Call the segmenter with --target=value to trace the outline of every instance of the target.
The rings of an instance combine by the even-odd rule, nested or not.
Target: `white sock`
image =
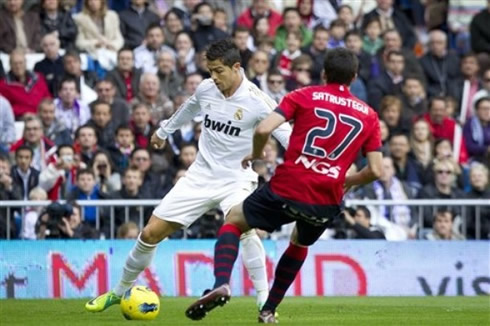
[[[133,285],[137,278],[140,273],[147,267],[151,264],[157,245],[147,244],[141,240],[141,234],[140,234],[135,245],[129,253],[124,267],[122,277],[118,285],[114,289],[114,293],[119,296],[121,296]]]
[[[269,290],[266,268],[265,251],[262,243],[255,230],[251,230],[242,234],[240,239],[241,243],[241,247],[242,259],[251,279],[257,294],[257,304],[260,306],[266,302]]]

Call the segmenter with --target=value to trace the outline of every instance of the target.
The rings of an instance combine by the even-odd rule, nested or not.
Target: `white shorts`
[[[211,182],[207,179],[184,176],[180,178],[176,184],[153,211],[153,215],[163,220],[178,223],[188,228],[191,224],[210,210],[218,207],[223,211],[226,216],[233,206],[240,203],[256,189],[258,183],[249,181],[233,182],[221,184]]]

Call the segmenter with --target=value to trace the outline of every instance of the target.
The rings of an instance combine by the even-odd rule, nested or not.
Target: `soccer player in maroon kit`
[[[267,301],[261,309],[258,319],[259,323],[276,323],[275,311],[298,272],[306,258],[308,249],[335,220],[340,218],[343,194],[353,186],[366,184],[379,178],[381,171],[381,140],[378,116],[369,106],[352,95],[348,87],[356,77],[358,62],[356,56],[345,48],[336,48],[328,52],[324,66],[326,85],[306,87],[286,95],[275,111],[257,126],[253,141],[253,152],[242,160],[243,167],[263,157],[263,150],[272,131],[286,121],[294,120],[294,125],[284,162],[277,169],[270,182],[255,191],[243,203],[232,208],[219,232],[215,247],[214,266],[215,284],[213,290],[209,290],[186,310],[186,316],[195,320],[201,319],[211,310],[226,303],[232,297],[229,285],[232,269],[237,257],[240,235],[253,227],[271,232],[284,224],[296,222],[289,245],[277,265],[274,282]],[[359,172],[346,177],[347,170],[355,160],[360,149],[367,158],[368,164]]]

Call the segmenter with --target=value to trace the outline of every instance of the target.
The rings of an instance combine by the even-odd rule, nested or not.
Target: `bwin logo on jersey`
[[[216,131],[225,133],[226,134],[232,136],[239,136],[241,129],[232,125],[231,124],[231,120],[226,123],[209,119],[209,117],[206,113],[204,121],[204,127],[209,128]]]

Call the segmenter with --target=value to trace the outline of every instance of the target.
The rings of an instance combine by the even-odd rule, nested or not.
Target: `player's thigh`
[[[213,199],[213,189],[206,189],[206,182],[188,178],[185,176],[180,179],[167,195],[163,198],[159,205],[154,209],[153,214],[155,217],[170,223],[176,223],[186,227],[190,226],[193,222],[203,215],[208,211],[214,207],[216,203]]]
[[[309,246],[313,244],[317,241],[327,228],[327,224],[320,226],[311,224],[307,222],[301,220],[297,220],[291,236],[291,242],[296,245],[305,246]]]
[[[146,225],[143,229],[140,236],[142,241],[149,244],[156,244],[163,240],[172,234],[176,231],[182,228],[182,224],[166,221],[154,215],[152,215]]]
[[[257,182],[236,182],[225,185],[221,188],[217,198],[220,202],[219,206],[223,212],[225,217],[227,217],[233,208],[244,201],[248,196],[256,190],[257,186]],[[238,212],[240,210],[234,210],[234,212]]]

